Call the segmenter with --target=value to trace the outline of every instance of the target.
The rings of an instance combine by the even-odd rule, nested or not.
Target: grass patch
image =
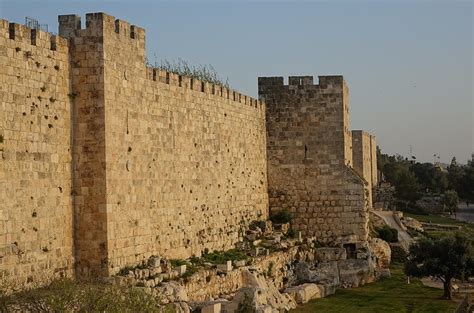
[[[426,215],[419,215],[406,213],[403,215],[416,219],[421,222],[426,223],[430,222],[436,224],[443,224],[460,226],[461,228],[458,232],[464,235],[472,242],[474,242],[474,223],[465,222],[456,220],[452,218],[444,216],[432,214]],[[425,236],[435,239],[452,236],[456,235],[456,231],[450,230],[435,230],[431,231],[424,231]]]
[[[203,254],[201,258],[202,262],[206,262],[214,264],[223,264],[228,261],[232,261],[247,260],[248,256],[242,251],[235,249],[230,249],[232,250],[224,251],[215,251],[211,253]]]
[[[348,289],[338,289],[335,295],[332,295],[325,298],[314,300],[292,311],[304,313],[314,312],[337,313],[341,312],[374,313],[381,312],[379,313],[420,312],[432,313],[441,312],[454,312],[457,306],[456,302],[441,299],[443,292],[442,290],[423,286],[419,279],[411,279],[411,284],[407,285],[402,265],[398,264],[391,266],[392,277],[370,284],[358,288]]]

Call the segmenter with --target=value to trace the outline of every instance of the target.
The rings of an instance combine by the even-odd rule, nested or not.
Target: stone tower
[[[289,84],[284,86],[283,77],[260,77],[258,81],[259,85],[259,96],[266,102],[268,179],[270,211],[289,210],[293,215],[293,227],[307,235],[316,237],[320,241],[330,243],[361,241],[367,239],[367,196],[364,181],[352,168],[352,142],[349,124],[349,101],[348,88],[342,76],[319,76],[319,84],[313,84],[313,77],[307,76],[289,77]]]

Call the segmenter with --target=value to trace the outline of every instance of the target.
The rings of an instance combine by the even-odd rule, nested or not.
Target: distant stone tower
[[[372,156],[372,136],[366,132],[361,130],[353,130],[352,133],[353,163],[353,167],[360,176],[366,180],[367,185],[368,202],[371,208],[373,204],[372,196],[373,180],[373,172],[372,165],[373,167]]]
[[[306,235],[314,235],[319,241],[329,243],[353,242],[366,240],[367,236],[368,215],[367,208],[368,195],[366,194],[364,181],[352,168],[352,142],[349,124],[349,101],[348,88],[342,76],[320,76],[318,85],[313,84],[313,77],[309,76],[289,77],[289,84],[284,86],[283,77],[259,77],[259,96],[266,102],[268,179],[268,186],[271,212],[288,209],[294,216],[292,223],[294,228],[301,231]]]

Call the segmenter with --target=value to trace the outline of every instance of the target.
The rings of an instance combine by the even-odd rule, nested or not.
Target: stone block
[[[244,260],[237,260],[239,261],[234,261],[234,265],[237,267],[242,267],[246,265],[246,261]]]
[[[227,273],[228,272],[232,271],[232,260],[231,262],[230,260],[223,264],[218,264],[217,266],[217,270],[223,272]]]
[[[161,258],[160,260],[160,258],[155,256],[151,256],[148,260],[148,262],[147,262],[149,267],[152,268],[156,268],[160,267]]]
[[[186,271],[187,270],[187,266],[185,265],[181,265],[175,268],[176,272],[177,270],[178,276],[182,276]]]
[[[220,313],[221,311],[221,303],[212,303],[214,304],[209,304],[201,308],[201,313]]]
[[[150,271],[150,276],[156,276],[156,275],[161,273],[161,267],[159,266],[157,267],[151,268]]]
[[[290,287],[285,289],[284,292],[290,294],[295,300],[298,304],[308,303],[307,302],[313,299],[320,298],[322,297],[322,292],[323,287],[319,285],[311,283],[305,283],[307,284],[297,285],[299,286]]]
[[[317,248],[315,251],[316,260],[319,262],[323,262],[336,261],[347,258],[346,251],[344,248],[333,248],[325,247],[323,248]]]

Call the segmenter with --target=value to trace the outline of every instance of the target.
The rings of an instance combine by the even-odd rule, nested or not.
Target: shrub
[[[377,229],[378,238],[379,238],[388,242],[393,242],[391,243],[398,242],[398,231],[395,229],[387,225],[385,225],[382,227]]]
[[[148,294],[143,290],[139,288],[104,285],[93,282],[76,282],[66,279],[53,282],[49,285],[41,288],[25,291],[9,296],[0,296],[0,311],[8,311],[13,308],[20,311],[43,312],[160,312],[158,302],[153,296]]]
[[[291,221],[292,217],[291,213],[287,210],[284,210],[270,214],[270,220],[275,224],[281,224],[288,223]]]
[[[296,230],[295,230],[291,228],[290,228],[287,233],[287,237],[292,238],[296,238],[297,234]]]
[[[175,61],[162,60],[160,65],[156,64],[152,65],[147,61],[147,65],[162,70],[179,75],[201,80],[203,82],[207,82],[223,86],[229,89],[229,84],[227,79],[225,80],[219,76],[217,72],[212,65],[196,65],[198,66],[191,65],[186,61],[180,58]]]
[[[180,259],[171,259],[170,262],[172,266],[173,267],[177,267],[182,265],[186,265],[189,264],[185,261]]]
[[[229,260],[233,261],[246,260],[247,260],[248,256],[242,251],[235,249],[230,249],[232,250],[224,251],[214,251],[214,252],[203,255],[202,258],[206,262],[208,262],[214,264],[222,264]]]

